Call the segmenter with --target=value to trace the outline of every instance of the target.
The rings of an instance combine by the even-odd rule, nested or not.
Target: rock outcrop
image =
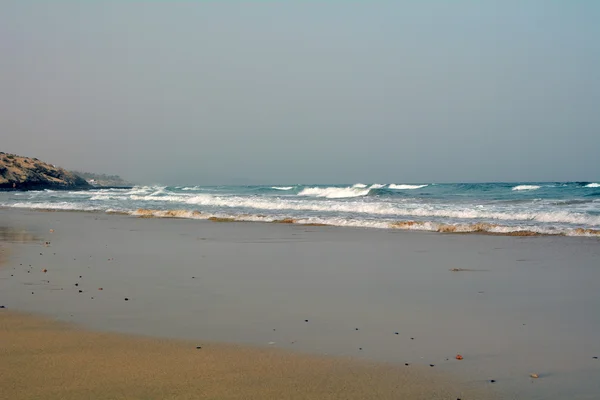
[[[19,190],[68,189],[86,189],[91,187],[85,180],[77,175],[62,168],[42,162],[36,158],[28,158],[6,153],[0,152],[0,189]]]

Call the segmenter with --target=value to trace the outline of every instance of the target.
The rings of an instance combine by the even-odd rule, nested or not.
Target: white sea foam
[[[600,188],[600,183],[590,183],[585,186],[585,187],[590,188]]]
[[[290,205],[298,203],[283,204],[279,202],[275,202],[269,205],[263,203],[275,212],[268,215],[256,213],[225,212],[221,211],[210,212],[185,209],[163,210],[130,210],[119,208],[103,209],[107,212],[127,212],[133,215],[176,218],[198,219],[225,218],[241,221],[270,222],[279,221],[289,221],[299,224],[320,224],[347,227],[414,230],[445,232],[486,232],[502,234],[537,233],[539,234],[600,237],[600,218],[566,212],[557,212],[522,214],[494,214],[487,212],[468,212],[464,209],[462,214],[457,209],[456,213],[440,210],[435,212],[416,209],[404,214],[401,210],[397,215],[412,218],[407,221],[399,221],[388,217],[383,219],[366,216],[301,216],[286,214],[286,210],[294,209]],[[65,202],[53,202],[25,203],[0,204],[7,207],[37,209],[87,211],[101,211],[100,208],[81,203]],[[206,195],[187,199],[186,204],[216,204],[233,207],[249,206],[230,198],[221,199]],[[483,217],[489,219],[510,220],[523,219],[516,223],[510,222],[506,225],[489,223],[477,220],[470,222],[445,222],[437,220],[423,219],[428,216],[434,218],[441,217],[466,218]],[[561,225],[562,224],[577,224],[592,227],[584,229]],[[544,225],[537,225],[536,222],[544,222]],[[254,208],[259,208],[257,203]]]
[[[356,188],[366,188],[367,186],[366,184],[358,183],[356,184],[355,184],[351,187]]]
[[[196,191],[201,190],[201,187],[199,186],[195,186],[191,187],[184,187],[180,190],[187,191]]]
[[[390,189],[399,190],[411,190],[423,188],[429,186],[425,184],[423,185],[419,185],[399,184],[391,184],[387,187]]]
[[[532,234],[551,235],[582,236],[596,237],[600,236],[600,231],[559,227],[545,227],[526,225],[511,226],[507,225],[496,225],[483,223],[467,224],[447,224],[431,221],[400,221],[346,218],[336,217],[317,217],[295,218],[283,215],[275,216],[268,216],[256,214],[230,214],[222,213],[212,214],[183,210],[137,210],[130,213],[131,215],[144,216],[152,216],[161,218],[183,218],[207,220],[212,218],[244,222],[283,222],[304,225],[325,225],[329,226],[386,229],[412,230],[451,233],[485,232],[512,235],[528,235]]]
[[[540,188],[540,186],[534,185],[519,185],[512,188],[513,191],[521,191],[532,190],[536,190]]]
[[[257,197],[217,196],[205,194],[191,197],[177,196],[165,196],[161,197],[147,196],[130,196],[136,200],[140,200],[157,202],[161,201],[193,205],[264,210],[272,210],[313,211],[409,217],[429,217],[463,219],[519,221],[534,221],[548,223],[562,223],[592,226],[600,226],[600,217],[583,213],[564,211],[533,211],[525,212],[511,209],[493,211],[480,208],[451,206],[441,206],[437,208],[428,205],[414,204],[397,204],[385,202],[341,201],[324,202],[316,200],[274,199]],[[321,193],[321,197],[325,197],[325,193]]]
[[[293,186],[289,186],[283,187],[274,186],[270,188],[272,189],[284,191],[287,191],[293,189]]]
[[[365,196],[370,189],[346,188],[308,188],[303,191],[305,196],[310,196],[314,198],[274,198],[258,196],[220,196],[205,194],[172,193],[168,195],[131,195],[126,198],[122,194],[97,194],[89,199],[98,202],[91,205],[88,201],[71,202],[67,197],[62,201],[21,202],[3,204],[8,207],[29,208],[84,209],[94,210],[117,206],[125,209],[144,206],[138,203],[131,205],[130,200],[152,204],[179,204],[191,206],[204,206],[215,212],[220,208],[230,209],[236,208],[248,213],[258,213],[258,210],[273,211],[317,212],[325,218],[333,214],[363,215],[366,219],[369,215],[379,218],[401,217],[422,219],[433,218],[443,220],[450,219],[488,221],[492,220],[552,224],[567,224],[592,228],[600,226],[600,216],[588,213],[596,210],[595,203],[586,204],[584,208],[554,209],[547,205],[541,205],[533,209],[519,206],[509,207],[500,207],[451,204],[424,204],[420,202],[403,202],[354,200],[336,201],[335,198],[343,198]],[[102,200],[112,200],[109,204],[102,204]],[[313,197],[327,198],[332,200],[324,201]]]
[[[386,186],[385,184],[379,184],[375,183],[370,186],[370,189],[378,189],[382,188]]]
[[[6,207],[19,208],[31,209],[48,210],[83,211],[101,211],[104,209],[97,207],[91,206],[79,203],[63,202],[42,202],[40,203],[21,203],[3,204],[2,206]]]
[[[367,195],[370,189],[366,188],[358,187],[348,187],[344,188],[334,187],[315,187],[311,188],[305,188],[297,195],[301,196],[316,197],[322,197],[331,199],[346,198],[358,197]]]

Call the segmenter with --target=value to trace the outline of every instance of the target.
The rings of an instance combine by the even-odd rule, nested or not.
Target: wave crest
[[[421,185],[400,184],[391,184],[387,187],[390,189],[399,190],[413,190],[423,188],[428,186],[427,184]]]
[[[540,186],[534,185],[519,185],[512,188],[513,191],[518,191],[535,190],[540,189]]]
[[[348,198],[364,196],[368,195],[370,188],[354,187],[347,187],[343,188],[337,187],[313,187],[304,189],[298,193],[299,196],[316,197],[322,197],[331,199]]]
[[[587,188],[600,188],[600,183],[590,183],[584,186]]]

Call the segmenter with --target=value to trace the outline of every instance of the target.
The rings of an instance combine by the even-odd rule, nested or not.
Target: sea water
[[[113,212],[150,217],[176,217],[181,218],[294,223],[390,229],[418,230],[448,232],[485,232],[503,234],[551,234],[575,236],[600,236],[600,184],[595,182],[571,182],[539,183],[525,182],[521,183],[467,183],[447,184],[425,183],[369,183],[318,185],[287,184],[256,186],[139,186],[125,189],[95,189],[80,191],[58,191],[0,192],[0,206],[11,208]]]

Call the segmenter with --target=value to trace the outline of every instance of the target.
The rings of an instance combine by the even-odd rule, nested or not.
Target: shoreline
[[[94,210],[61,209],[51,208],[17,207],[0,206],[0,210],[23,210],[44,213],[82,213],[126,216],[147,219],[173,219],[227,223],[249,223],[294,225],[308,227],[324,227],[346,229],[376,230],[410,232],[420,232],[450,235],[474,235],[516,237],[575,237],[596,239],[600,240],[600,230],[587,228],[573,228],[571,234],[562,232],[554,233],[537,232],[532,230],[494,231],[493,228],[507,228],[498,224],[484,223],[464,224],[460,225],[441,224],[435,229],[414,229],[414,227],[424,227],[428,222],[408,220],[384,223],[385,226],[372,226],[337,225],[324,223],[304,222],[300,219],[288,218],[267,220],[258,218],[250,218],[246,215],[219,217],[197,211],[183,210],[162,210],[140,209],[131,211],[107,210],[98,209]]]

